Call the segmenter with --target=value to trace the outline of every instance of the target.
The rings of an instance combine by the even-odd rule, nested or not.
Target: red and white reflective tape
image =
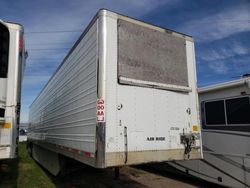
[[[86,157],[95,157],[94,153],[82,151],[80,150],[68,147],[59,145],[56,144],[56,147],[60,148],[60,149],[68,151],[72,153],[73,153]]]

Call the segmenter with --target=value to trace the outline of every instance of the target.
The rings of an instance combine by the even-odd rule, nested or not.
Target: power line
[[[73,33],[82,32],[82,30],[55,30],[53,31],[28,31],[24,33],[27,34],[47,34],[62,33]],[[250,19],[240,19],[242,20],[233,19],[227,18],[229,19],[223,19],[216,21],[218,20],[212,21],[206,21],[194,23],[193,25],[205,24],[210,23],[218,23],[233,22],[250,22]]]
[[[71,33],[76,32],[74,33],[79,32],[83,32],[79,30],[56,30],[54,31],[29,31],[24,33],[29,34],[46,34],[61,33]]]
[[[64,57],[53,58],[49,58],[45,57],[47,58],[27,58],[27,60],[32,61],[37,61],[44,60],[42,61],[47,60],[49,61],[54,60],[56,61],[61,59]]]
[[[49,50],[66,50],[67,49],[67,50],[71,48],[48,48],[44,49],[45,48],[38,49],[40,48],[36,48],[34,49],[28,49],[28,51],[33,50],[31,51],[36,51]]]
[[[47,45],[60,44],[72,44],[75,42],[53,42],[55,43],[50,42],[48,43],[26,43],[26,45]]]

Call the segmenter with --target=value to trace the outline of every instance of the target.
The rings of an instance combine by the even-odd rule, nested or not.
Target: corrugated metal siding
[[[29,137],[37,140],[45,139],[47,142],[77,149],[90,152],[95,152],[95,138],[96,116],[96,108],[97,90],[96,73],[97,51],[97,25],[95,22],[94,24],[69,56],[46,86],[39,96],[31,106],[30,111],[30,124],[31,122]]]

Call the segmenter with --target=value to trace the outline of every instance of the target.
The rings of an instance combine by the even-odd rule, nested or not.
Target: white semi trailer
[[[25,64],[25,55],[23,35],[23,27],[19,24],[7,22],[0,20],[0,160],[5,159],[11,159],[17,157],[18,135],[19,131],[20,111],[21,85],[21,81]]]
[[[97,168],[116,167],[125,165],[174,160],[193,159],[202,159],[201,136],[200,138],[198,103],[196,79],[195,59],[193,37],[165,29],[106,10],[100,10],[93,19],[65,58],[62,63],[30,107],[30,123],[28,133],[28,148],[34,158],[55,175],[60,171],[62,156],[66,156]]]

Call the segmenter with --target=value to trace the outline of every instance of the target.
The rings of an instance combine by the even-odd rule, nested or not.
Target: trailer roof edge
[[[198,91],[198,93],[203,93],[210,92],[218,90],[226,89],[227,88],[234,87],[246,84],[248,84],[249,89],[250,87],[250,78],[241,78],[241,79],[225,82],[212,85],[199,88]]]

